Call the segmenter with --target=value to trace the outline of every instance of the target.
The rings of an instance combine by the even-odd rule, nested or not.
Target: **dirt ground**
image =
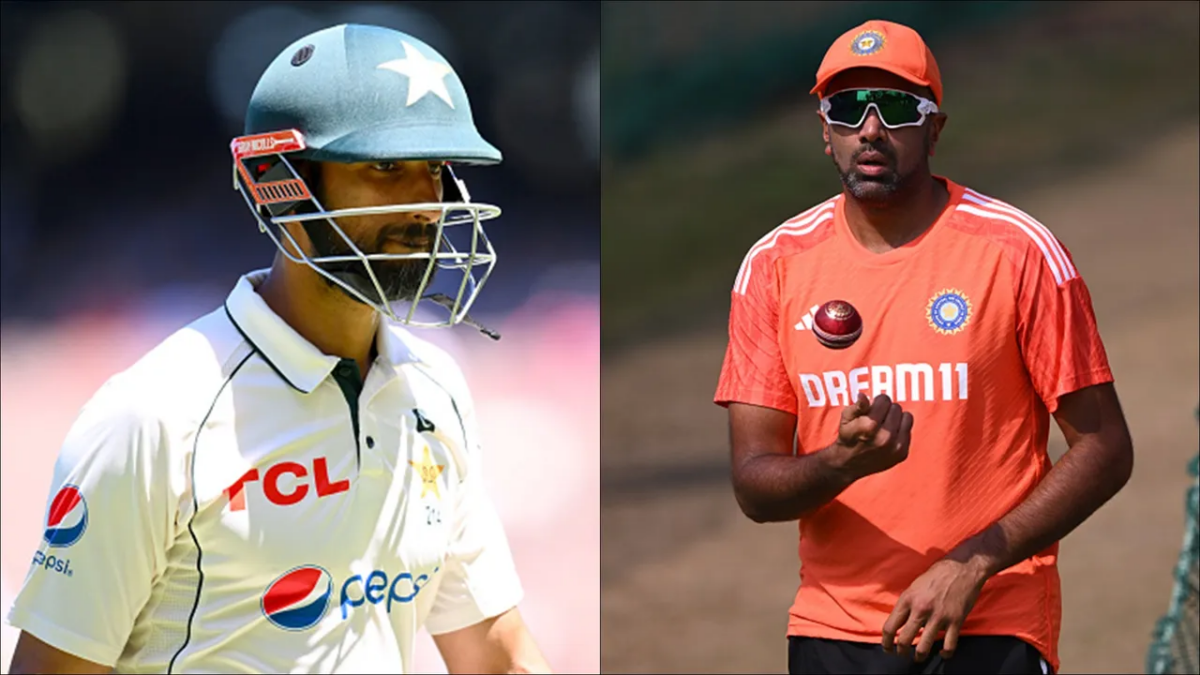
[[[1013,202],[1051,227],[1070,249],[1089,287],[1138,453],[1134,475],[1124,491],[1063,542],[1060,560],[1065,607],[1061,646],[1064,673],[1142,673],[1151,629],[1167,606],[1182,533],[1186,462],[1197,453],[1197,426],[1192,413],[1198,401],[1200,199],[1197,192],[1200,127],[1194,120],[1126,162],[1072,175],[1041,191],[994,195]],[[739,514],[728,483],[725,413],[710,402],[725,347],[725,333],[718,329],[630,349],[602,363],[602,585],[602,672],[786,672],[785,621],[797,580],[796,524],[756,525]],[[1065,448],[1058,430],[1052,432],[1051,453],[1056,459]]]

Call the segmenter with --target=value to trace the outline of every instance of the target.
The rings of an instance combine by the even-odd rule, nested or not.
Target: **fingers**
[[[891,405],[883,421],[881,426],[874,436],[873,442],[876,447],[883,447],[887,445],[895,439],[898,431],[899,425],[903,415],[903,411],[899,405]]]
[[[844,408],[841,415],[841,426],[838,436],[846,443],[868,443],[877,448],[893,448],[906,457],[914,421],[913,414],[904,411],[900,405],[895,403],[885,394],[881,394],[868,404],[868,400],[864,394],[859,393],[854,403]]]
[[[882,424],[893,404],[890,398],[884,394],[879,394],[871,404],[868,416],[877,425]]]
[[[843,425],[847,427],[844,431],[848,437],[851,436],[861,442],[866,442],[871,440],[884,421],[890,409],[893,405],[889,397],[882,394],[876,397],[873,401],[869,401],[864,394],[860,393],[854,405],[843,410],[842,419]]]
[[[940,654],[944,659],[950,659],[956,649],[960,623],[956,622],[951,622],[946,631],[946,634]]]
[[[929,618],[928,614],[924,616],[917,614],[915,610],[913,614],[908,615],[908,620],[896,635],[895,648],[897,653],[901,656],[907,656],[912,654],[912,645],[917,639],[917,634],[925,624],[925,620]]]
[[[882,629],[882,646],[884,651],[889,653],[893,652],[895,645],[895,635],[901,626],[909,619],[910,609],[907,598],[902,595],[896,605],[891,614],[885,622]]]
[[[904,412],[901,418],[897,435],[897,449],[906,455],[911,441],[911,433],[914,421],[912,413]]]
[[[842,423],[846,424],[866,414],[871,408],[871,403],[867,396],[860,392],[855,402],[842,410]]]
[[[935,617],[925,625],[914,656],[916,662],[922,662],[926,660],[932,651],[935,642],[939,634],[947,622],[945,618]]]
[[[919,631],[926,622],[929,616],[928,612],[919,612],[913,611],[910,615],[908,620],[896,636],[895,641],[895,646],[899,654],[906,657],[911,653],[913,644]]]

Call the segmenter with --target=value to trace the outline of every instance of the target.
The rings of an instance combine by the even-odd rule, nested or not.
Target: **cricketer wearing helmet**
[[[447,353],[412,335],[405,326],[444,327],[473,323],[468,314],[496,259],[481,224],[500,214],[495,206],[473,203],[450,164],[496,164],[502,155],[478,134],[462,81],[442,56],[416,37],[384,28],[345,24],[304,36],[282,51],[265,70],[248,105],[244,134],[231,143],[235,187],[278,250],[272,267],[243,275],[221,307],[169,337],[127,370],[112,377],[83,408],[61,448],[44,517],[45,533],[8,619],[21,633],[9,672],[411,672],[415,634],[428,630],[451,673],[550,672],[517,610],[522,589],[501,523],[483,487],[480,439],[474,404],[461,372]]]

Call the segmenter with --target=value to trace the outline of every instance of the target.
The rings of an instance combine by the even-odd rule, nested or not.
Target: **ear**
[[[936,149],[936,145],[940,139],[940,135],[944,127],[947,120],[947,115],[940,112],[930,118],[929,141],[929,155],[934,157]]]
[[[832,155],[830,133],[828,125],[825,121],[823,116],[817,110],[817,115],[821,120],[822,132],[822,136],[824,144],[824,153],[830,156]]]

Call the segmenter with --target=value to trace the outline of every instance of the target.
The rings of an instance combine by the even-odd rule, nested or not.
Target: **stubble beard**
[[[921,165],[906,173],[902,173],[897,169],[894,156],[887,148],[872,148],[885,155],[889,161],[888,171],[878,176],[869,176],[862,173],[857,169],[857,159],[859,152],[852,153],[847,162],[848,168],[843,168],[835,156],[832,159],[844,187],[857,201],[878,206],[886,206],[901,200],[915,189],[920,178],[923,174]],[[929,172],[927,163],[923,168],[925,173]],[[926,152],[928,149],[928,139],[926,139]]]
[[[430,271],[428,283],[424,284],[426,272],[433,261],[429,259],[411,259],[407,260],[373,260],[369,262],[358,260],[315,264],[327,273],[349,286],[366,298],[382,304],[397,302],[413,302],[423,287],[432,284],[437,270],[436,264]],[[303,224],[313,246],[315,257],[338,256],[355,256],[343,238],[327,222],[307,221]],[[364,242],[355,240],[355,244],[364,255],[383,253],[381,240],[371,247]],[[358,302],[363,302],[343,286],[322,275],[327,286],[341,291],[348,297]],[[422,253],[431,253],[436,246],[436,226],[430,226],[434,230],[429,247]],[[368,263],[384,294],[382,299],[367,270]]]

